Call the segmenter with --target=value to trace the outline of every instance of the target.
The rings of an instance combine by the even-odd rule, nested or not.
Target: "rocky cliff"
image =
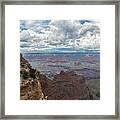
[[[34,100],[45,99],[45,97],[42,91],[42,89],[41,85],[39,81],[40,72],[35,69],[32,68],[30,64],[29,64],[27,60],[25,60],[22,56],[22,54],[20,54],[20,99],[23,100]]]
[[[96,99],[96,98],[92,92],[91,92],[89,88],[86,84],[86,80],[85,80],[84,76],[78,75],[73,72],[67,72],[61,71],[60,74],[57,74],[52,81],[47,82],[46,80],[46,87],[44,87],[43,92],[48,98],[48,100],[85,100]]]
[[[20,72],[21,77],[20,92],[20,96],[21,100],[38,100],[42,99],[55,100],[90,100],[97,99],[96,95],[95,95],[87,85],[86,82],[85,77],[81,75],[78,75],[72,71],[67,72],[61,71],[59,74],[55,75],[53,80],[49,80],[45,75],[41,74],[40,73],[40,72],[33,68],[31,66],[28,62],[28,61],[23,58],[21,54],[20,57]]]

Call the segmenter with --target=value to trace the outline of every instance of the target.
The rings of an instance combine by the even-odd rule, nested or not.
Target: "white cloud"
[[[100,46],[100,27],[99,29],[100,24],[97,20],[97,22],[86,22],[83,24],[81,24],[79,20],[54,20],[50,21],[50,20],[45,21],[39,20],[29,21],[25,20],[27,21],[21,21],[20,23],[21,31],[20,35],[21,45],[22,46],[21,51],[27,52],[30,51],[38,51],[38,52],[46,48],[46,49],[57,48],[76,48],[77,50],[82,48],[87,49],[95,49],[99,50]],[[24,48],[25,46],[25,50]]]

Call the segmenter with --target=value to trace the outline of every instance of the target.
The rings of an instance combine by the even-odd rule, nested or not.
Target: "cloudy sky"
[[[25,53],[27,52],[32,53],[36,52],[40,53],[51,52],[77,52],[86,50],[90,50],[99,51],[100,47],[100,23],[99,21],[87,20],[20,20],[20,52]]]

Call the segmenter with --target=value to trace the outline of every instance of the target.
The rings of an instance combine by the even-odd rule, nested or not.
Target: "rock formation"
[[[44,96],[44,95],[42,91],[41,85],[38,79],[39,79],[39,73],[40,75],[39,71],[36,70],[32,68],[30,64],[29,64],[27,60],[25,60],[22,56],[22,54],[20,54],[20,79],[21,77],[20,82],[20,99],[23,100],[36,100],[45,99]]]
[[[73,72],[67,72],[61,71],[60,74],[56,75],[52,81],[51,81],[47,84],[47,81],[46,84],[46,88],[43,89],[44,94],[47,95],[49,101],[50,100],[86,100],[95,99],[90,90],[86,84],[86,82],[84,76],[78,75]]]

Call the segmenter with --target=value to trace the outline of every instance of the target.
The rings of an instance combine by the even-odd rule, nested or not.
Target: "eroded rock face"
[[[42,92],[41,86],[38,80],[35,80],[30,79],[26,80],[22,80],[22,83],[20,84],[22,84],[20,88],[20,92],[21,94],[20,93],[21,99],[22,100],[37,100],[44,99],[44,94]]]
[[[67,72],[61,71],[60,74],[56,75],[53,80],[48,83],[47,84],[46,82],[47,86],[43,91],[46,96],[47,94],[48,100],[88,100],[93,99],[93,96],[86,84],[86,82],[84,76],[78,75],[73,72]]]
[[[20,75],[21,75],[20,79],[21,77],[20,82],[20,99],[23,100],[37,100],[44,99],[44,95],[42,91],[41,85],[38,79],[36,78],[40,78],[38,76],[40,73],[31,67],[31,66],[28,62],[28,61],[23,58],[21,54],[20,56]]]

